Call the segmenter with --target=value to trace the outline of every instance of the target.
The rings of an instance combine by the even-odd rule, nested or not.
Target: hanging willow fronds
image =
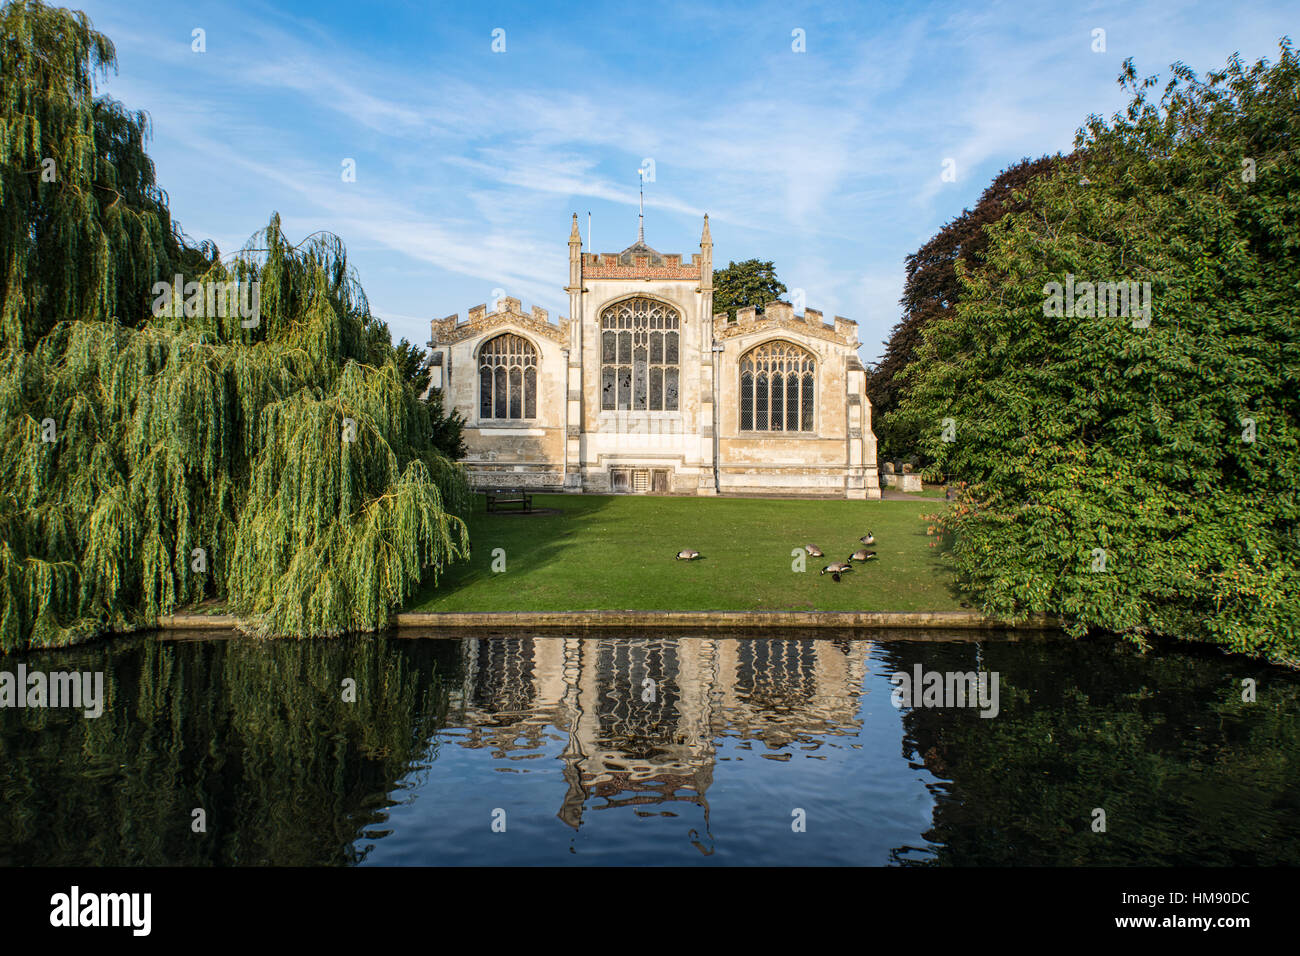
[[[179,606],[211,598],[224,599],[258,634],[329,634],[377,629],[422,580],[468,549],[462,513],[469,500],[463,471],[433,450],[431,412],[401,376],[385,324],[374,319],[339,238],[319,232],[294,247],[282,236],[278,215],[225,265],[212,244],[190,245],[172,220],[145,149],[148,118],[92,93],[94,77],[115,66],[113,45],[80,14],[20,0],[0,7],[0,524],[0,651],[66,644],[106,631],[150,624]]]
[[[208,598],[222,598],[261,635],[316,635],[379,629],[427,575],[466,554],[468,543],[461,513],[469,501],[463,471],[431,449],[429,411],[399,374],[392,348],[373,317],[336,238],[295,250],[282,236],[277,216],[232,266],[213,265],[201,282],[226,282],[236,274],[259,285],[259,325],[244,329],[237,316],[158,317],[133,330],[96,318],[58,323],[30,350],[0,349],[0,523],[5,533],[0,555],[0,643],[6,650],[69,642],[107,629],[150,623],[179,606]]]
[[[59,321],[143,316],[149,282],[177,267],[196,271],[215,250],[209,246],[191,247],[183,241],[154,178],[154,165],[143,148],[150,131],[148,117],[106,97],[93,97],[93,81],[117,67],[112,41],[92,29],[85,14],[47,6],[34,0],[13,0],[0,9],[0,185],[0,347],[30,348]]]

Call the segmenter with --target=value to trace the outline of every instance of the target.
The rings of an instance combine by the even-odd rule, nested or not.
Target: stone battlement
[[[763,311],[741,308],[734,316],[713,315],[713,244],[708,217],[703,216],[698,255],[663,254],[646,243],[643,215],[639,215],[636,240],[620,252],[586,252],[576,212],[569,219],[566,293],[572,318],[554,322],[543,308],[528,311],[512,296],[432,322],[430,386],[464,417],[465,468],[476,486],[601,494],[768,495],[864,499],[880,497],[871,411],[857,349],[857,323],[809,309],[796,316],[789,302],[770,302]],[[771,358],[770,379],[745,374],[746,356]],[[618,331],[602,329],[604,315],[611,308],[619,316]]]
[[[528,314],[523,311],[521,301],[513,297],[504,297],[499,300],[498,309],[489,313],[487,304],[478,304],[468,309],[468,318],[462,323],[458,313],[431,322],[432,337],[430,343],[434,346],[452,343],[495,327],[513,325],[565,344],[568,339],[568,320],[561,316],[558,323],[550,322],[548,310],[534,306]]]
[[[756,331],[767,326],[805,327],[826,337],[857,347],[857,322],[840,316],[833,317],[833,324],[824,322],[822,311],[806,308],[802,316],[796,315],[790,303],[776,301],[765,304],[761,315],[754,306],[737,309],[733,320],[728,313],[714,313],[715,336],[724,337]]]
[[[581,256],[582,279],[612,279],[635,278],[680,279],[699,281],[705,257],[698,253],[690,255],[690,262],[682,262],[682,254],[660,254],[649,249],[646,253],[586,253]]]

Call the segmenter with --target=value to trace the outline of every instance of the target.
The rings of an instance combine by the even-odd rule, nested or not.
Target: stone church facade
[[[466,467],[475,486],[597,493],[784,495],[880,498],[875,440],[854,322],[836,316],[830,325],[812,308],[799,317],[786,302],[739,310],[735,315],[714,315],[712,241],[706,215],[698,255],[662,254],[645,245],[643,227],[636,243],[619,253],[583,253],[576,214],[569,239],[569,318],[553,322],[542,308],[524,314],[517,298],[502,298],[491,312],[484,304],[470,309],[465,322],[456,315],[432,322],[432,387],[443,390],[445,406],[458,408],[465,418]]]

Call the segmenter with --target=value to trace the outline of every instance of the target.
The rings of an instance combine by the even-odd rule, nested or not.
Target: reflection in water
[[[446,716],[446,695],[436,677],[436,656],[402,654],[383,641],[256,642],[241,640],[169,643],[141,637],[22,657],[30,671],[103,671],[107,704],[101,718],[88,720],[64,710],[0,710],[0,865],[347,864],[360,858],[353,845],[358,833],[381,819],[387,796]],[[209,832],[196,835],[190,826],[194,809],[205,810]],[[345,702],[340,685],[346,677],[357,682],[356,702]],[[0,658],[0,669],[13,670],[17,658]]]
[[[819,749],[823,737],[847,734],[859,727],[856,715],[870,643],[858,640],[563,638],[509,637],[461,642],[463,683],[456,698],[465,702],[454,718],[468,729],[462,746],[489,749],[497,759],[522,760],[545,754],[548,727],[563,731],[562,772],[566,788],[557,816],[570,827],[579,830],[586,808],[665,805],[682,801],[702,807],[708,825],[707,791],[713,780],[718,737],[758,742],[773,756],[788,759],[795,744],[803,751]]]
[[[766,632],[765,637],[633,637],[595,632],[571,636],[523,636],[501,636],[257,643],[243,639],[172,642],[143,637],[21,658],[29,669],[104,671],[107,704],[97,721],[67,711],[0,710],[0,864],[182,865],[416,863],[514,863],[1201,864],[1300,863],[1300,683],[1296,675],[1219,656],[1178,651],[1144,655],[1102,642],[923,640],[865,631],[832,638]],[[982,719],[977,708],[893,708],[889,675],[919,665],[930,671],[998,671],[1002,704],[996,719]],[[1108,833],[1091,832],[1091,810],[1107,808]],[[1258,701],[1241,701],[1242,679],[1257,680]],[[190,828],[195,807],[207,812],[207,833]]]

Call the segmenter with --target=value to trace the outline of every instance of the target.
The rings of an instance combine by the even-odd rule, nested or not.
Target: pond
[[[0,708],[0,865],[238,865],[505,864],[1226,865],[1300,863],[1300,678],[1288,671],[1204,651],[1169,649],[1144,654],[1105,640],[1009,639],[1007,634],[859,633],[631,636],[626,632],[419,635],[262,643],[231,635],[197,640],[145,634],[75,649],[0,659],[0,672],[103,672],[103,713],[95,718],[67,708]],[[985,675],[986,696],[900,699],[896,675]]]

